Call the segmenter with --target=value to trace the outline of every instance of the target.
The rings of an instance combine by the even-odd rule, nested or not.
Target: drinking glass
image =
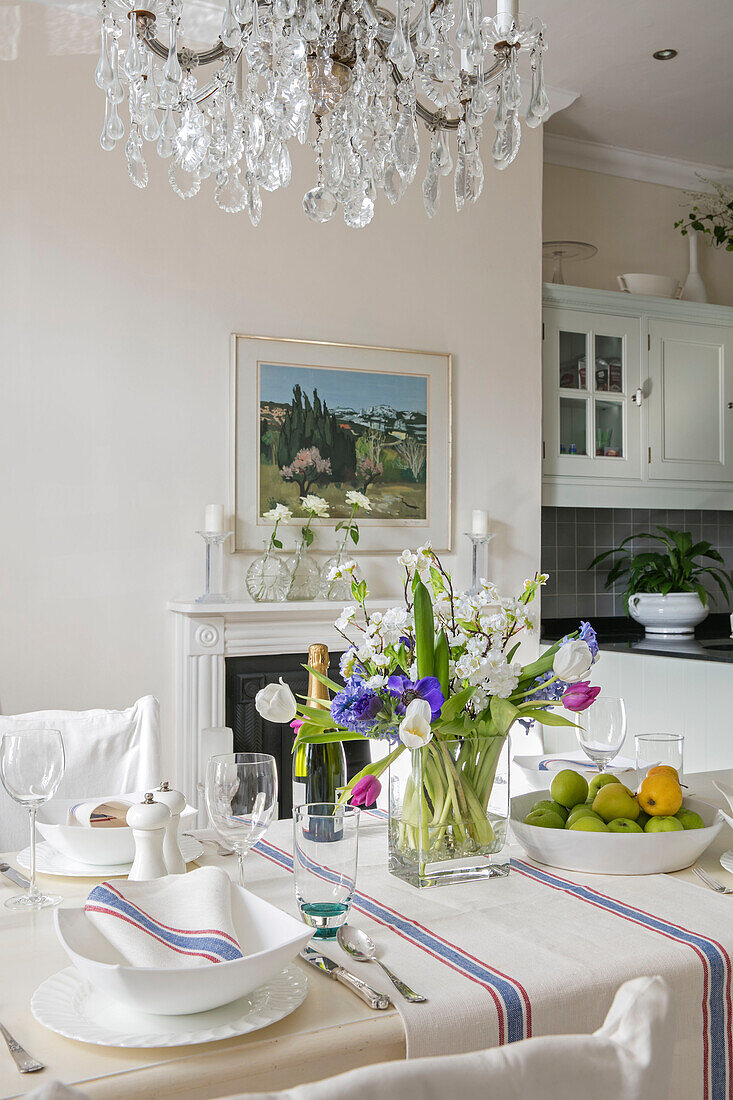
[[[669,765],[677,771],[681,780],[683,775],[684,735],[659,733],[651,734],[637,735],[635,739],[636,751],[636,765],[638,781],[640,784],[650,768],[657,765]]]
[[[5,904],[9,909],[34,910],[56,906],[63,900],[60,895],[45,894],[39,891],[36,880],[36,815],[38,808],[55,794],[63,775],[65,764],[64,746],[60,731],[52,729],[27,729],[16,733],[6,733],[0,740],[0,781],[11,798],[21,805],[28,808],[30,820],[30,883],[27,894],[17,895],[6,900]]]
[[[296,899],[303,921],[315,929],[315,939],[335,939],[339,927],[346,923],[355,890],[358,852],[358,831],[360,812],[356,807],[332,803],[315,803],[295,807],[293,811],[295,891]]]
[[[207,765],[206,788],[206,805],[212,825],[226,843],[236,851],[239,863],[239,884],[244,887],[244,862],[247,852],[264,834],[274,818],[277,809],[278,787],[277,767],[274,757],[268,754],[235,752],[211,757]]]
[[[598,768],[600,772],[604,771],[608,764],[618,753],[624,741],[626,733],[626,715],[624,699],[601,695],[595,701],[579,718],[581,726],[576,732],[578,742],[585,753]]]

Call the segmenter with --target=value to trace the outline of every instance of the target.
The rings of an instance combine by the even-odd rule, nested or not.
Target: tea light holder
[[[222,603],[231,602],[229,597],[223,593],[223,568],[222,559],[224,542],[234,533],[230,531],[196,531],[204,540],[206,545],[205,556],[205,593],[196,599],[195,603]]]
[[[472,580],[469,595],[476,596],[479,591],[479,583],[481,578],[488,578],[488,546],[491,540],[495,537],[494,533],[477,534],[467,531],[466,536],[472,544]]]

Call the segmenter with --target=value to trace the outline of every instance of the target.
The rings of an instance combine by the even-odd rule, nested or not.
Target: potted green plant
[[[658,534],[640,533],[627,537],[615,548],[597,555],[590,564],[591,569],[618,555],[606,577],[605,588],[610,589],[619,581],[625,583],[624,604],[626,612],[645,627],[647,634],[693,634],[695,628],[708,614],[708,588],[713,581],[726,601],[730,601],[733,582],[732,574],[720,567],[725,561],[708,541],[694,542],[690,533],[657,526]],[[661,544],[658,548],[635,553],[629,544],[647,538]],[[719,564],[707,564],[705,560]]]

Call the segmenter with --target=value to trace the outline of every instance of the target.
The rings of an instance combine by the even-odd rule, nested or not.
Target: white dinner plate
[[[720,857],[721,866],[726,870],[733,873],[733,850],[729,849],[724,852]],[[730,822],[730,818],[725,815],[727,820]]]
[[[71,967],[51,976],[36,989],[31,999],[31,1011],[36,1020],[49,1029],[67,1038],[96,1045],[129,1048],[171,1047],[211,1042],[239,1036],[269,1026],[290,1014],[304,1001],[307,991],[307,978],[297,966],[292,965],[251,994],[219,1008],[183,1016],[166,1016],[145,1014],[129,1008],[97,991]]]
[[[544,790],[549,786],[555,774],[561,770],[568,769],[577,771],[589,780],[598,773],[598,768],[592,764],[582,750],[571,750],[564,753],[518,756],[513,757],[513,762],[521,771],[535,790]],[[619,777],[635,772],[635,762],[627,758],[617,757],[607,765],[606,771]]]
[[[36,868],[38,873],[55,876],[96,878],[125,877],[131,868],[131,863],[107,866],[87,865],[70,859],[57,851],[46,842],[41,842],[36,845]],[[203,855],[204,847],[197,839],[181,835],[180,844],[183,857],[187,863]],[[17,855],[17,862],[23,869],[30,870],[30,849],[26,848]]]

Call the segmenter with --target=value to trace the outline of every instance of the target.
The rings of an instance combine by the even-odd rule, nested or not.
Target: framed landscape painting
[[[300,498],[312,492],[328,503],[329,518],[313,521],[318,536],[313,550],[332,551],[336,545],[334,526],[351,512],[345,494],[354,489],[368,496],[372,509],[356,514],[361,534],[358,551],[394,551],[430,540],[437,551],[451,549],[451,359],[447,354],[288,339],[236,335],[232,336],[233,422],[233,494],[235,518],[235,550],[259,550],[272,524],[262,516],[277,504],[286,505],[293,513],[292,525],[298,528],[305,520]]]

